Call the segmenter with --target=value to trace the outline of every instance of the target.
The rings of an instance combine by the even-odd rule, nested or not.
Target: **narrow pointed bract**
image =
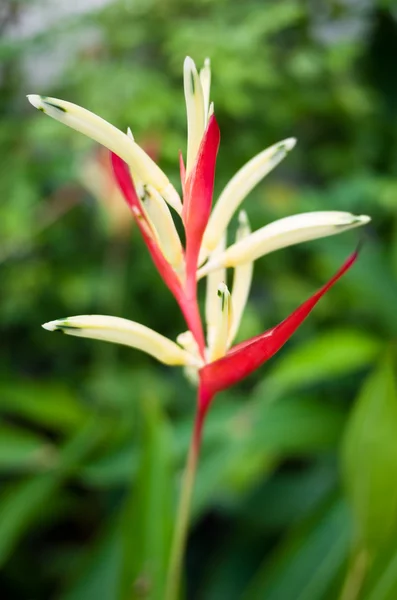
[[[342,276],[356,261],[358,253],[354,252],[346,261],[334,276],[317,292],[307,300],[282,322],[271,329],[234,347],[222,358],[206,365],[199,372],[203,398],[204,396],[207,402],[217,393],[237,383],[249,375],[275,354],[289,339],[309,314],[320,299]]]
[[[200,146],[196,161],[191,172],[187,177],[185,184],[184,204],[182,213],[186,234],[186,263],[187,283],[190,289],[195,289],[196,283],[196,271],[201,242],[211,211],[216,161],[220,139],[220,131],[214,115],[212,115],[209,121]]]

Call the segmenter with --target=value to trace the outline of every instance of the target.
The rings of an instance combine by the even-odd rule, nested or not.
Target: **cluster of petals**
[[[321,298],[357,259],[357,252],[351,255],[332,278],[318,291],[278,325],[244,342],[233,345],[248,298],[255,260],[278,249],[342,232],[367,223],[370,218],[339,211],[310,212],[283,218],[251,232],[247,214],[239,208],[246,196],[287,154],[295,146],[295,138],[286,139],[262,151],[239,170],[224,188],[212,209],[216,161],[220,139],[220,134],[210,97],[211,70],[208,58],[199,72],[189,56],[184,62],[184,90],[186,103],[188,136],[186,166],[181,154],[180,163],[182,198],[164,173],[136,142],[130,130],[124,133],[96,115],[70,102],[34,95],[27,97],[35,107],[59,121],[87,135],[110,150],[115,178],[141,233],[153,261],[165,283],[177,301],[186,321],[187,329],[173,341],[139,323],[114,316],[84,315],[49,322],[43,326],[49,330],[61,330],[68,334],[128,345],[146,352],[165,364],[182,366],[199,384],[199,406],[205,412],[215,394],[233,385],[248,375],[270,358],[283,346]],[[198,280],[206,277],[205,331],[196,299]],[[238,220],[236,237],[228,247],[227,229],[236,212]],[[175,217],[181,219],[185,237],[183,246],[174,221]],[[233,269],[233,284],[230,292],[226,282],[227,269]]]

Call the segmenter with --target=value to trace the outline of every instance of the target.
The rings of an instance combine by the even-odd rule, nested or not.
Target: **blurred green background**
[[[89,140],[35,111],[26,101],[27,92],[56,96],[87,107],[123,129],[130,125],[138,141],[155,155],[176,185],[178,181],[178,149],[185,150],[186,130],[182,80],[183,58],[190,54],[199,65],[207,55],[212,59],[212,96],[222,135],[216,182],[217,192],[243,163],[266,146],[291,135],[298,137],[297,149],[249,196],[244,205],[255,228],[280,217],[308,210],[344,210],[373,216],[370,228],[284,250],[257,261],[249,305],[242,324],[241,340],[276,323],[322,285],[354,248],[361,233],[365,243],[358,263],[318,305],[309,319],[277,357],[233,391],[219,396],[209,416],[195,493],[193,522],[186,562],[185,597],[191,600],[394,600],[397,596],[397,400],[395,385],[397,314],[397,83],[397,11],[391,0],[143,0],[62,2],[38,0],[3,0],[0,9],[0,329],[0,554],[2,599],[121,600],[160,598],[178,487],[193,418],[194,392],[179,370],[162,367],[143,354],[126,348],[50,334],[39,327],[45,321],[69,315],[100,313],[129,317],[174,338],[184,327],[175,303],[158,276],[102,165],[107,159]]]

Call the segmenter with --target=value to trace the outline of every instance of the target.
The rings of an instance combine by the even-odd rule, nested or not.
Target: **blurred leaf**
[[[14,470],[35,469],[45,469],[52,466],[56,460],[56,452],[54,447],[42,437],[26,429],[19,428],[2,423],[0,423],[0,471],[5,472]]]
[[[0,411],[6,414],[22,417],[40,426],[58,431],[67,432],[81,426],[89,415],[88,410],[80,403],[66,386],[58,382],[40,381],[14,381],[7,383],[0,383]]]
[[[59,476],[52,474],[45,474],[30,479],[11,486],[5,489],[0,497],[0,565],[3,565],[9,557],[20,538],[26,531],[31,526],[32,522],[37,521],[44,507],[51,499],[60,483]]]
[[[245,526],[265,529],[266,533],[275,531],[276,532],[295,524],[314,510],[335,487],[337,482],[336,464],[327,457],[298,471],[277,472],[269,481],[264,482],[256,489],[237,507],[237,514]]]
[[[344,419],[343,413],[336,406],[302,398],[290,398],[274,403],[268,402],[255,393],[253,400],[248,405],[246,399],[241,398],[239,405],[234,403],[227,407],[222,405],[222,399],[218,398],[219,406],[214,405],[206,419],[213,446],[206,450],[207,440],[207,430],[205,429],[202,455],[193,502],[196,515],[215,499],[231,502],[243,494],[262,477],[271,472],[276,464],[286,456],[305,456],[324,451],[336,445],[339,439]],[[217,427],[212,423],[213,419],[218,421]],[[215,429],[217,433],[215,440]]]
[[[344,504],[339,501],[315,518],[310,519],[308,523],[284,541],[274,554],[263,566],[259,571],[243,596],[244,600],[318,600],[322,599],[341,569],[348,555],[349,549],[350,524],[347,510]]]
[[[397,551],[395,539],[392,539],[385,549],[379,552],[374,562],[371,566],[370,571],[360,595],[360,600],[394,600],[397,596]]]
[[[397,471],[397,396],[394,375],[390,357],[386,356],[364,384],[355,404],[346,429],[343,447],[343,469],[346,491],[352,507],[357,529],[358,540],[371,550],[383,544],[397,531],[397,479],[391,475]]]
[[[138,454],[138,450],[135,445],[131,444],[113,452],[108,452],[104,455],[85,464],[79,469],[78,475],[81,480],[91,486],[95,486],[107,488],[124,484],[128,484],[137,471],[139,459]]]
[[[259,387],[259,392],[265,396],[273,398],[303,386],[309,386],[330,379],[343,376],[367,367],[375,360],[382,347],[382,342],[372,335],[366,332],[350,329],[319,332],[313,339],[306,342],[300,343],[288,350],[283,355],[270,370]]]
[[[4,489],[0,497],[0,566],[7,560],[21,537],[42,514],[44,506],[50,502],[55,492],[64,481],[76,464],[100,442],[103,436],[103,428],[98,426],[95,422],[91,422],[88,426],[77,433],[61,450],[59,454],[58,465],[51,472],[36,476],[10,485]]]
[[[148,598],[152,600],[161,600],[163,596],[165,578],[173,519],[172,491],[173,487],[172,454],[172,441],[168,425],[159,407],[151,397],[143,399],[141,404],[144,423],[139,470],[121,519],[121,526],[123,537],[123,571],[121,587],[121,598],[126,600]]]
[[[93,546],[90,550],[86,568],[83,574],[78,580],[76,584],[72,586],[70,590],[61,596],[61,600],[84,600],[97,598],[101,600],[116,600],[118,596],[119,583],[122,565],[122,533],[118,526],[109,533],[98,543]]]

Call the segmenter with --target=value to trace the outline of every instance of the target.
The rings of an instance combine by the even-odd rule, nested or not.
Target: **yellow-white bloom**
[[[64,124],[82,133],[103,145],[122,158],[138,175],[141,180],[152,185],[179,214],[182,209],[180,197],[165,174],[138,144],[130,137],[97,115],[73,103],[49,97],[44,97],[32,94],[27,96],[31,104],[41,111]]]
[[[187,147],[186,172],[186,176],[188,176],[194,163],[205,129],[207,117],[206,104],[209,98],[209,90],[210,80],[208,76],[209,64],[201,77],[198,73],[194,62],[190,57],[186,57],[184,64],[184,88],[186,105],[188,138]],[[204,95],[202,82],[203,80],[206,87],[206,99]]]
[[[204,236],[202,244],[201,257],[201,261],[214,250],[236,211],[242,202],[252,189],[273,169],[282,161],[290,150],[292,150],[296,143],[296,138],[289,138],[275,144],[261,152],[245,164],[234,176],[228,183],[219,197],[210,217]]]
[[[217,315],[208,350],[208,362],[212,362],[225,355],[228,348],[228,343],[232,321],[232,306],[231,295],[226,284],[222,283],[218,286],[217,295]]]
[[[69,335],[94,339],[120,344],[132,347],[147,353],[163,363],[169,365],[194,366],[201,366],[199,362],[194,355],[188,352],[164,336],[141,324],[119,317],[99,315],[82,315],[53,321],[43,324],[44,328],[50,331],[61,331]]]
[[[371,220],[367,215],[356,216],[346,212],[330,211],[322,211],[298,214],[278,220],[263,227],[231,246],[220,255],[208,261],[198,272],[198,278],[205,276],[213,270],[223,267],[235,267],[245,263],[254,261],[258,258],[278,249],[308,241],[341,233],[349,229],[364,225]]]
[[[137,186],[137,191],[142,203],[142,207],[151,225],[159,245],[165,257],[178,273],[183,274],[183,267],[184,261],[182,244],[170,211],[166,203],[159,192],[150,184],[146,185],[142,184]]]

